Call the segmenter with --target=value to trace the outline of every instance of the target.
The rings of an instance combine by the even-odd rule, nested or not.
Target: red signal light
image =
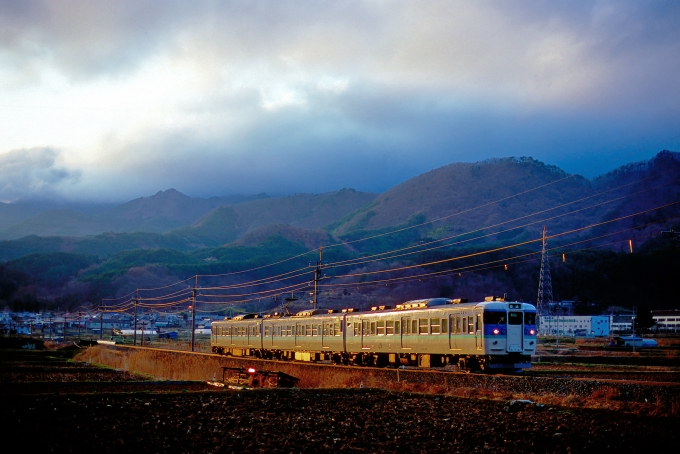
[[[496,328],[497,329],[495,329],[491,332],[495,335],[496,335],[500,334],[500,330]]]
[[[535,333],[535,330],[531,329],[530,331],[529,329],[529,334],[532,335],[536,334]]]
[[[247,373],[252,374],[256,373],[256,369],[251,367],[247,369]]]

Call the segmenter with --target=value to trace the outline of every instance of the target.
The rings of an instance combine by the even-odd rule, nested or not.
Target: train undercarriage
[[[455,370],[470,372],[497,372],[518,371],[531,367],[531,356],[514,353],[496,356],[484,355],[423,354],[411,353],[342,352],[333,352],[274,350],[251,348],[235,348],[213,347],[213,352],[223,355],[238,357],[252,357],[271,360],[291,360],[307,362],[329,362],[339,365],[351,365],[371,367],[397,367],[406,366],[424,368],[441,368],[447,366],[454,366]]]

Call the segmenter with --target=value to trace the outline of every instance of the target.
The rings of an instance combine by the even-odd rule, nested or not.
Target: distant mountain
[[[569,176],[557,167],[544,164],[531,158],[502,158],[473,163],[456,163],[433,170],[408,180],[381,194],[371,203],[329,228],[335,235],[343,235],[359,230],[374,230],[407,223],[413,216],[419,216],[424,221],[443,220],[430,228],[436,228],[451,233],[459,233],[482,226],[490,226],[502,221],[555,206],[590,194],[592,190],[590,182],[581,176]],[[538,186],[544,186],[541,190],[523,193]]]
[[[296,227],[315,230],[336,221],[363,206],[371,202],[376,198],[376,194],[357,191],[353,189],[342,189],[338,191],[319,194],[297,194],[287,197],[256,200],[235,205],[233,209],[239,218],[238,226],[239,236],[265,226],[277,224],[286,224]]]
[[[119,222],[123,221],[134,225],[134,230],[142,231],[159,232],[167,231],[191,223],[218,205],[220,201],[213,201],[200,198],[193,198],[185,195],[174,189],[160,191],[150,197],[142,197],[118,206],[103,213],[101,217]],[[126,231],[132,231],[129,227]]]
[[[81,236],[108,230],[115,230],[107,220],[70,210],[51,210],[36,215],[22,222],[7,228],[2,231],[0,237],[6,239],[16,239],[29,235],[52,236]]]
[[[316,259],[316,249],[321,245],[338,244],[324,249],[325,274],[331,283],[334,273],[373,271],[398,266],[460,258],[456,265],[471,270],[488,262],[484,269],[451,274],[450,261],[426,269],[442,273],[441,278],[344,289],[328,297],[348,299],[346,304],[376,300],[394,302],[430,295],[475,297],[506,293],[531,302],[536,296],[539,243],[523,243],[538,238],[544,224],[551,234],[567,234],[550,239],[548,246],[567,250],[565,259],[551,261],[555,296],[609,304],[620,299],[630,306],[645,298],[670,304],[677,293],[673,272],[678,250],[661,230],[680,227],[680,153],[664,151],[648,161],[629,164],[590,181],[529,158],[502,158],[470,164],[459,163],[439,168],[409,180],[378,196],[348,189],[326,194],[298,194],[287,197],[256,196],[255,200],[217,198],[197,200],[172,190],[130,202],[96,216],[70,210],[55,210],[29,218],[14,234],[36,229],[59,236],[27,236],[0,244],[0,298],[22,304],[62,295],[65,301],[92,301],[141,288],[162,286],[195,275],[240,273],[228,278],[234,282],[276,275],[307,266]],[[187,223],[162,233],[112,231],[95,235],[67,236],[60,232],[82,232],[100,227],[102,218],[118,228],[167,226]],[[397,258],[350,262],[344,260],[389,251],[400,251]],[[417,255],[409,255],[407,247],[429,245]],[[402,267],[406,277],[425,271]],[[501,245],[522,246],[515,248],[485,253]],[[329,264],[343,261],[342,270]],[[636,253],[627,252],[631,239]],[[509,267],[493,267],[508,260]],[[444,244],[430,241],[449,238]]]
[[[72,206],[85,209],[51,209],[61,205],[56,202],[50,204],[44,203],[0,204],[0,215],[5,214],[0,220],[0,240],[11,240],[30,235],[47,236],[76,236],[95,235],[105,232],[149,232],[162,233],[184,226],[188,226],[202,216],[219,206],[236,204],[269,197],[265,194],[249,195],[235,195],[206,199],[189,197],[173,189],[161,191],[152,196],[139,198],[121,205],[104,209],[86,204],[61,204],[68,207]]]
[[[152,197],[137,199],[98,216],[93,216],[66,210],[45,212],[3,231],[5,241],[0,241],[0,261],[15,259],[29,253],[52,252],[75,252],[100,256],[133,249],[169,248],[183,251],[220,246],[268,226],[287,224],[313,230],[339,219],[375,198],[375,194],[344,189],[336,192],[321,194],[302,194],[281,198],[263,198],[267,195],[259,195],[252,198],[239,198],[240,203],[229,206],[220,206],[204,214],[190,224],[162,232],[152,231],[163,225],[167,227],[182,221],[182,210],[194,210],[192,216],[219,202],[234,201],[223,198],[210,199],[210,204],[203,199],[190,198],[174,190],[161,192]],[[183,222],[192,217],[187,215]],[[305,234],[313,236],[319,233]]]
[[[264,243],[269,237],[279,236],[295,243],[299,243],[304,244],[307,249],[316,249],[329,243],[331,239],[330,235],[324,230],[311,230],[299,228],[283,224],[277,224],[259,228],[250,232],[243,237],[233,243],[234,246],[255,246]]]

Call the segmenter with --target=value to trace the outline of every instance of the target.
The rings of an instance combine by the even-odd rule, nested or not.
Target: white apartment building
[[[539,334],[546,335],[585,336],[609,336],[610,332],[610,316],[539,316],[538,328]]]

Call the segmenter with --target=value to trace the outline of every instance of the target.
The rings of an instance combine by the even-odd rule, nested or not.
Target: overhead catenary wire
[[[214,286],[199,288],[202,290],[210,290],[222,291],[231,289],[252,287],[258,285],[274,284],[285,280],[303,276],[310,267],[309,266],[275,276],[239,283],[221,286]],[[416,225],[357,240],[349,242],[342,242],[324,247],[329,247],[369,240],[375,238],[422,226],[452,217],[461,214],[515,197],[522,195],[560,181],[568,179],[571,175],[561,179],[503,198],[475,207],[430,221]],[[143,292],[160,290],[178,285],[191,279],[198,279],[198,277],[207,277],[226,276],[239,274],[261,269],[286,262],[294,259],[299,258],[317,250],[311,250],[304,253],[279,261],[270,264],[230,273],[203,275],[198,275],[161,287],[146,289],[138,289]],[[475,230],[474,232],[496,227],[505,224],[553,210],[601,195],[630,185],[639,183],[647,178],[645,178],[624,185],[570,202],[508,221],[491,226]],[[166,299],[170,299],[193,290],[189,287],[172,293],[154,297],[148,296],[136,299],[138,302],[147,301],[160,301]],[[105,304],[106,310],[111,311],[116,308],[130,307],[130,301],[134,304],[134,300],[127,299],[129,300],[111,305]],[[409,247],[385,252],[376,255],[394,254],[394,252],[411,249]],[[119,300],[129,296],[133,293],[121,297],[104,299],[102,302]],[[457,236],[433,241],[428,244],[449,240]],[[341,262],[337,262],[324,266],[324,268],[331,266],[340,266]],[[411,253],[421,253],[435,248],[423,249]],[[577,210],[579,211],[593,208],[599,204]],[[476,238],[465,240],[470,241],[488,236],[484,235]],[[524,227],[522,226],[517,226],[507,230],[512,230]],[[441,247],[448,247],[457,243],[442,245]],[[350,259],[355,261],[366,258],[360,258]],[[488,235],[496,235],[501,232],[495,232]],[[525,225],[530,225],[541,221],[536,221]],[[631,196],[630,194],[614,200]],[[354,262],[347,265],[355,264],[354,265],[361,263]],[[422,245],[417,245],[413,248],[418,247],[422,248]],[[219,295],[219,297],[229,297],[225,295]],[[270,293],[275,292],[275,290],[265,292]],[[611,203],[611,201],[601,202],[604,203]],[[654,208],[657,209],[663,208],[663,206]],[[655,188],[650,188],[645,190],[646,191]],[[637,213],[630,216],[633,216],[641,213]],[[633,195],[644,191],[639,191]],[[567,215],[563,214],[556,217]],[[428,266],[424,264],[419,266]]]
[[[591,209],[635,195],[670,184],[659,185],[659,186],[623,196],[569,212],[560,214],[555,216],[535,221],[503,230],[489,233],[471,238],[466,238],[456,242],[444,244],[428,248],[420,249],[406,253],[397,255],[388,255],[393,253],[418,248],[439,242],[446,241],[486,230],[560,208],[576,202],[582,201],[592,197],[587,197],[552,208],[540,211],[485,227],[418,245],[414,245],[392,251],[389,251],[365,257],[346,260],[344,261],[327,263],[324,268],[329,269],[342,266],[355,266],[361,264],[382,260],[392,259],[439,249],[480,239],[508,232],[540,223],[542,223]]]
[[[383,270],[360,272],[362,273],[350,273],[338,276],[334,276],[335,279],[351,277],[355,277],[381,273],[398,271],[435,265],[491,253],[518,247],[542,241],[542,237],[521,242],[494,248],[489,250],[481,251],[460,256],[433,261],[422,264],[410,265]],[[600,222],[586,226],[551,235],[546,238],[555,238],[618,221],[649,212],[675,205],[680,204],[680,200],[672,203],[641,211],[614,219]]]
[[[554,207],[490,226],[466,232],[461,234],[427,243],[425,244],[432,244],[437,242],[446,241],[458,237],[485,230],[550,211],[602,195],[646,180],[650,177],[647,177],[604,191]],[[281,280],[289,278],[297,277],[304,274],[303,270],[307,270],[311,267],[308,266],[274,276],[230,285],[201,287],[203,289],[223,289],[244,288],[258,284],[275,283]],[[597,204],[592,206],[543,220],[534,222],[504,230],[500,232],[495,232],[473,238],[466,239],[460,242],[452,243],[438,246],[433,248],[423,249],[409,253],[410,254],[420,253],[444,247],[449,247],[453,245],[475,240],[524,227],[589,209],[605,203],[610,203],[614,201],[660,187],[665,185],[658,186]],[[225,276],[242,273],[236,272],[230,273],[210,275],[197,275],[169,285],[152,289],[139,289],[144,291],[157,290],[171,287],[185,282],[203,277]],[[336,262],[324,265],[325,269],[340,266],[347,266],[368,263],[361,258],[357,258],[341,262]],[[391,251],[387,251],[373,256],[383,256],[396,252],[424,246],[425,245],[416,245]],[[152,298],[147,297],[143,300],[158,299],[163,299],[168,297],[166,294],[158,297]],[[308,253],[313,251],[308,251],[293,257],[291,259],[301,257]],[[456,213],[451,215],[440,218],[431,222],[447,218],[460,213]],[[499,201],[507,200],[509,198],[523,194],[523,192],[500,200]],[[388,258],[395,258],[409,254],[404,254],[399,256],[393,256]],[[188,288],[177,292],[190,291]],[[280,261],[270,265],[282,263],[285,261]],[[257,267],[250,270],[260,269],[263,267]],[[532,189],[524,192],[524,193],[532,191]],[[496,202],[490,202],[488,205]],[[544,185],[537,188],[546,186]]]

